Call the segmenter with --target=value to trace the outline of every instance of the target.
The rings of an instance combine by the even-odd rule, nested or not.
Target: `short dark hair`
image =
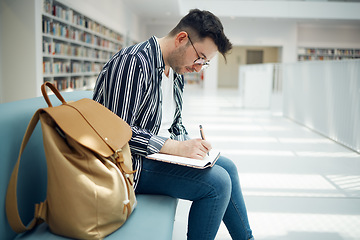
[[[223,26],[219,18],[209,11],[196,9],[191,9],[187,15],[183,17],[177,25],[168,35],[173,36],[182,31],[186,31],[191,37],[195,42],[200,41],[207,37],[209,37],[213,40],[219,51],[224,57],[226,61],[225,55],[232,49],[232,45],[228,38],[225,36]]]

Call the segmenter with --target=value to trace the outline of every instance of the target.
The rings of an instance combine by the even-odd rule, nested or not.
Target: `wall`
[[[144,27],[143,36],[141,37],[145,40],[149,38],[154,35],[158,37],[163,37],[165,36],[176,26],[177,22],[178,21],[174,21],[172,22],[168,22],[161,24],[158,23],[156,24],[147,23],[143,25]],[[180,21],[180,18],[179,19]]]
[[[295,20],[283,21],[272,19],[233,19],[235,20],[227,19],[223,21],[225,33],[235,46],[273,46],[282,47],[283,49],[281,58],[283,62],[294,62],[297,58],[296,54],[297,52],[297,24]]]
[[[1,60],[2,69],[1,74],[1,82],[3,90],[2,95],[2,101],[12,101],[36,96],[39,89],[36,89],[35,83],[36,79],[36,71],[37,71],[35,58],[37,46],[36,47],[35,28],[35,0],[29,0],[25,1],[17,0],[6,0],[1,2],[1,23],[2,21],[1,46],[2,49]],[[41,25],[41,21],[39,21],[39,25]]]
[[[250,47],[234,46],[231,52],[227,57],[227,62],[221,55],[219,59],[218,72],[218,84],[217,84],[219,88],[238,88],[238,83],[239,65],[245,65],[247,57],[246,54],[247,50],[263,50],[264,52],[263,59],[263,63],[275,63],[279,61],[278,54],[279,51],[277,47],[261,47],[263,46],[255,47]]]
[[[2,49],[2,45],[1,43],[3,42],[2,35],[4,21],[3,16],[4,16],[3,11],[4,10],[3,1],[0,1],[0,103],[4,102],[3,101],[3,92],[2,73],[2,55],[3,57]]]
[[[212,60],[210,66],[205,70],[204,75],[204,85],[203,83],[204,92],[208,94],[212,94],[217,91],[218,85],[217,87],[218,77],[218,64],[219,58],[222,58],[222,55],[218,53]]]
[[[300,24],[298,28],[298,45],[305,47],[327,47],[360,48],[360,24],[345,23],[339,22],[340,23],[324,24]]]

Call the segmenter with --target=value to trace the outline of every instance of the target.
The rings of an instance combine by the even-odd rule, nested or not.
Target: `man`
[[[249,223],[236,168],[232,161],[224,157],[220,157],[215,165],[211,168],[201,170],[147,159],[146,155],[159,152],[199,159],[203,159],[211,147],[210,143],[201,139],[190,139],[185,128],[182,123],[181,111],[184,82],[182,74],[195,71],[199,72],[219,52],[224,56],[233,47],[223,32],[223,27],[219,19],[210,12],[194,9],[189,12],[168,35],[160,39],[153,37],[146,41],[121,50],[110,59],[99,75],[95,88],[93,98],[108,108],[119,116],[131,126],[133,135],[129,143],[131,150],[134,167],[137,171],[134,176],[134,185],[136,193],[168,195],[177,198],[193,201],[189,214],[188,227],[188,239],[202,240],[214,239],[222,220],[223,220],[233,239],[242,239],[247,240],[253,238]]]

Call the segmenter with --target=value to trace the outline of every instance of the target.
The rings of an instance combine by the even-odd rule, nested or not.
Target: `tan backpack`
[[[49,107],[38,110],[30,121],[23,140],[17,162],[14,168],[8,187],[6,199],[6,211],[9,223],[13,230],[18,233],[32,229],[38,224],[44,221],[48,224],[51,231],[56,234],[72,238],[83,239],[99,239],[103,238],[117,229],[126,221],[136,205],[136,200],[133,186],[133,176],[131,156],[128,142],[133,134],[127,123],[102,105],[90,99],[82,99],[75,102],[67,103],[52,83],[46,82],[41,87],[43,95]],[[46,201],[36,204],[34,218],[27,228],[23,225],[18,212],[16,191],[18,170],[22,153],[39,119],[42,127],[43,140],[47,164],[48,183]],[[47,85],[63,104],[53,108],[46,91]]]

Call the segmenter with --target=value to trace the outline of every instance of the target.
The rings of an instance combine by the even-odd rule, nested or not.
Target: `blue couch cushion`
[[[136,208],[122,227],[105,238],[107,240],[140,240],[144,239],[149,240],[157,240],[161,239],[166,240],[171,240],[173,228],[175,211],[177,203],[176,199],[167,196],[153,195],[137,195],[138,204]],[[51,233],[47,225],[43,223],[34,230],[24,234],[18,235],[16,239],[37,240],[60,240],[69,239]]]
[[[28,233],[17,235],[12,230],[7,221],[5,210],[5,202],[7,186],[14,166],[17,160],[20,147],[26,128],[31,118],[37,109],[48,107],[42,97],[8,103],[0,104],[0,151],[1,155],[0,166],[0,234],[2,240],[14,239],[16,237],[22,239],[65,239],[49,232],[46,224],[42,224],[32,231]],[[107,237],[106,239],[171,239],[177,200],[171,197],[150,195],[138,195],[138,206],[127,222],[117,231]],[[22,156],[18,178],[17,190],[19,211],[21,218],[24,223],[28,223],[33,217],[34,211],[34,204],[44,200],[46,198],[47,178],[47,171],[40,124],[38,124]],[[84,98],[92,98],[92,92],[88,91],[76,91],[62,94],[66,101],[74,101]],[[54,95],[50,95],[50,100],[54,106],[61,104]]]

